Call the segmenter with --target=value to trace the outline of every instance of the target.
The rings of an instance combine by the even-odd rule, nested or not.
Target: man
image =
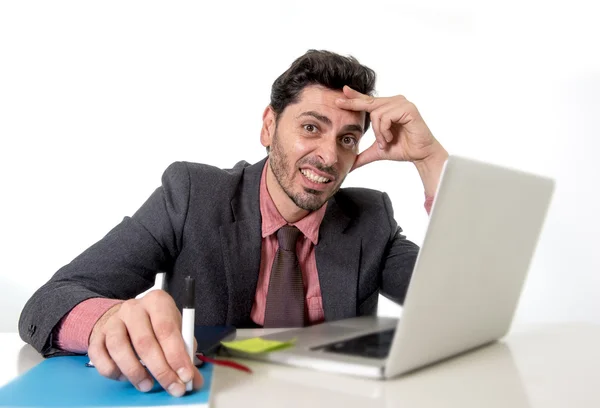
[[[184,383],[193,379],[195,389],[202,386],[202,377],[189,361],[181,335],[181,305],[184,278],[190,274],[196,281],[196,325],[275,326],[297,326],[375,313],[379,292],[402,304],[419,248],[404,237],[394,218],[387,194],[367,189],[339,189],[348,172],[376,160],[413,161],[424,184],[427,208],[431,205],[447,153],[431,133],[414,105],[403,97],[373,98],[375,73],[352,58],[314,49],[297,59],[273,84],[270,104],[264,111],[260,139],[269,156],[253,166],[242,162],[227,171],[195,163],[174,163],[163,173],[162,185],[132,217],[128,217],[98,242],[60,270],[32,296],[22,312],[19,324],[20,336],[46,356],[87,352],[101,375],[133,383],[140,391],[148,391],[153,386],[152,374],[165,390],[178,397],[184,393]],[[165,271],[169,292],[153,291],[138,300],[135,296],[151,287],[158,271]],[[371,122],[377,141],[359,155],[358,143]],[[147,370],[140,364],[138,357],[145,362]]]

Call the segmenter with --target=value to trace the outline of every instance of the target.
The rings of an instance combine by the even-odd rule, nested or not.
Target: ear
[[[276,115],[272,107],[269,104],[265,109],[263,115],[263,124],[261,130],[261,138],[260,136],[261,144],[265,147],[271,146],[275,131],[275,119]]]

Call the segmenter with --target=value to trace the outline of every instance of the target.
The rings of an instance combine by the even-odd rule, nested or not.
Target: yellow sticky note
[[[285,342],[280,341],[268,340],[258,337],[252,338],[243,340],[226,342],[221,342],[221,344],[230,349],[247,353],[263,353],[276,351],[293,346],[295,339]]]

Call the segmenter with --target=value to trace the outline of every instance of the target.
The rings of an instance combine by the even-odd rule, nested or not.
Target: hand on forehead
[[[364,130],[365,112],[356,110],[348,109],[338,106],[336,100],[346,97],[343,91],[339,90],[333,90],[320,86],[313,85],[305,88],[300,95],[298,103],[294,104],[294,116],[296,117],[307,111],[314,111],[328,118],[334,126],[339,127],[351,124],[359,124]]]
[[[343,91],[340,91],[340,96],[333,102],[336,106],[344,110],[359,112],[369,112],[369,113],[382,106],[387,102],[389,98],[379,98],[361,93],[353,89],[348,86],[344,86]]]

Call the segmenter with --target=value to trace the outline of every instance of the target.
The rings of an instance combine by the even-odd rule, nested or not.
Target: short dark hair
[[[364,94],[372,95],[375,87],[376,75],[373,70],[359,63],[357,59],[352,56],[344,56],[328,51],[311,49],[295,60],[287,70],[276,79],[272,86],[270,104],[277,115],[277,119],[287,106],[298,101],[299,95],[306,86],[313,85],[320,85],[333,90],[342,90],[345,84]],[[365,119],[364,132],[369,128],[370,120],[368,112]]]

